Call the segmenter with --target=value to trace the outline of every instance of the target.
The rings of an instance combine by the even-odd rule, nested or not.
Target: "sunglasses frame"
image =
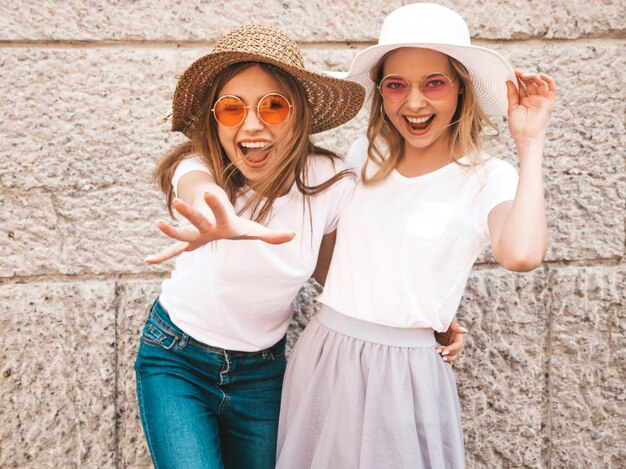
[[[258,101],[256,105],[246,105],[243,99],[235,95],[223,95],[217,99],[211,111],[215,119],[218,124],[228,128],[232,128],[240,126],[245,120],[247,116],[248,109],[255,108],[258,119],[265,125],[272,126],[280,125],[287,121],[291,113],[293,106],[287,97],[278,92],[272,92],[261,97]],[[259,105],[263,100],[270,96],[278,96],[284,99],[289,106],[288,113],[284,120],[275,124],[268,123],[262,118],[259,112]],[[216,112],[217,105],[223,98],[235,98],[243,105],[244,111],[242,120],[238,123],[231,126],[223,124],[218,118]]]
[[[383,100],[387,100],[390,102],[400,102],[406,100],[414,86],[417,86],[420,92],[425,99],[433,101],[443,99],[449,95],[447,95],[441,98],[430,98],[424,93],[422,89],[422,85],[427,78],[433,75],[441,75],[445,76],[448,80],[452,89],[455,85],[458,74],[453,81],[447,74],[441,72],[433,72],[428,74],[423,77],[419,84],[415,84],[404,77],[400,75],[396,74],[389,74],[382,78],[380,82],[377,86],[377,88]],[[406,95],[402,98],[397,100],[392,100],[385,97],[381,88],[384,81],[390,77],[398,77],[400,78],[410,85],[410,88]]]

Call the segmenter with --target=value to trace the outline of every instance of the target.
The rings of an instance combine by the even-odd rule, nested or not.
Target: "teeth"
[[[240,142],[240,145],[245,148],[263,148],[269,146],[269,142]]]
[[[408,121],[413,124],[419,124],[427,122],[432,116],[433,115],[425,117],[418,118],[406,116],[405,117],[407,120]]]

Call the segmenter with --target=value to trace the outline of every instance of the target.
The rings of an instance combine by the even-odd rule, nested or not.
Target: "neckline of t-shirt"
[[[460,167],[458,163],[466,164],[468,162],[466,156],[464,156],[459,158],[455,161],[453,161],[435,170],[425,174],[417,176],[410,177],[404,176],[398,171],[394,168],[391,174],[397,179],[403,182],[407,183],[411,183],[421,181],[435,177],[446,173],[457,167]]]

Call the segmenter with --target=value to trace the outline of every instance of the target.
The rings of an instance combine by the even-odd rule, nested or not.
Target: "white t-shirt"
[[[341,313],[363,320],[395,327],[429,327],[441,332],[447,329],[457,310],[470,270],[481,250],[489,245],[488,214],[498,203],[515,198],[518,176],[513,166],[497,158],[490,158],[482,166],[472,169],[453,163],[423,176],[408,178],[394,171],[381,182],[370,186],[358,184],[353,198],[344,210],[337,228],[337,240],[329,273],[320,301]],[[359,139],[351,147],[347,161],[354,162],[358,172],[367,158],[367,139]],[[370,176],[378,167],[369,161],[367,169]]]
[[[171,278],[163,282],[160,301],[176,325],[196,340],[220,348],[243,351],[257,351],[270,347],[281,339],[285,333],[293,312],[293,301],[302,285],[309,279],[316,265],[320,244],[324,235],[334,231],[340,214],[352,195],[356,182],[354,177],[345,177],[327,190],[310,198],[312,221],[311,227],[308,208],[304,213],[303,196],[294,184],[289,193],[277,199],[273,206],[271,218],[265,225],[275,230],[294,231],[297,235],[290,242],[280,245],[271,245],[257,240],[221,240],[191,252],[180,254]],[[310,159],[308,186],[321,184],[346,167],[342,161],[316,156]],[[199,158],[188,158],[180,163],[173,178],[174,188],[182,175],[195,170],[211,173]],[[251,191],[237,199],[235,208],[239,209],[250,195]],[[250,218],[249,210],[241,216]]]

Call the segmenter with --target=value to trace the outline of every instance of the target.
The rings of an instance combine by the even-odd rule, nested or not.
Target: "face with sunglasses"
[[[429,49],[411,48],[401,48],[391,53],[385,60],[383,68],[383,77],[378,86],[387,120],[395,127],[404,139],[404,159],[413,156],[443,155],[448,156],[447,147],[450,134],[450,125],[457,106],[460,83],[446,55]]]
[[[249,186],[254,188],[254,183],[262,178],[272,166],[272,156],[276,154],[276,150],[292,129],[292,106],[286,93],[272,75],[257,65],[252,65],[236,75],[225,84],[211,110],[212,118],[216,120],[219,140],[230,160],[243,174]]]

